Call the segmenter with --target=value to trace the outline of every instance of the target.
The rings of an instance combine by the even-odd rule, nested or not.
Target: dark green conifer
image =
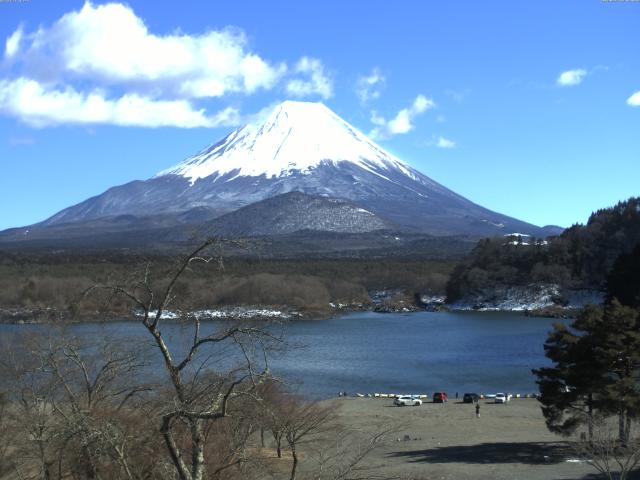
[[[620,442],[628,442],[632,420],[640,416],[640,311],[624,306],[615,300],[604,308],[591,306],[585,308],[571,326],[556,325],[545,344],[546,356],[553,362],[553,366],[534,370],[541,393],[540,400],[547,425],[550,430],[565,435],[571,434],[581,425],[588,425],[590,438],[593,425],[597,418],[616,416],[618,420]]]

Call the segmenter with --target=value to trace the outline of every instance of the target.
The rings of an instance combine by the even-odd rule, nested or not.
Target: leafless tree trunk
[[[150,266],[146,268],[140,279],[128,285],[113,283],[95,286],[91,290],[108,291],[112,297],[125,296],[140,313],[140,321],[152,339],[160,353],[163,365],[169,379],[173,396],[161,418],[160,431],[172,462],[180,480],[202,480],[206,474],[206,432],[211,423],[238,413],[233,411],[234,405],[249,397],[258,403],[257,387],[269,377],[269,372],[266,353],[269,343],[279,340],[262,325],[246,325],[235,323],[206,333],[202,333],[202,323],[199,316],[186,312],[183,317],[192,325],[193,337],[184,354],[177,356],[172,350],[162,334],[162,326],[169,309],[178,307],[178,295],[176,291],[181,278],[196,264],[220,263],[220,255],[211,256],[206,253],[209,249],[217,246],[216,240],[208,240],[199,246],[177,264],[176,268],[162,289],[152,283]],[[235,352],[241,360],[234,367],[220,366],[214,375],[204,375],[210,368],[214,350],[223,351],[230,345],[235,347]],[[184,428],[188,433],[182,435]]]
[[[304,401],[300,399],[290,398],[286,410],[287,412],[284,431],[284,435],[292,454],[292,464],[290,480],[296,480],[297,470],[299,461],[297,448],[301,443],[310,441],[313,437],[321,433],[332,416],[333,406],[321,406],[317,403]]]

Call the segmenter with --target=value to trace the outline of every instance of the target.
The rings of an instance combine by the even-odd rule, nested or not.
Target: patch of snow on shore
[[[598,305],[603,302],[604,296],[602,292],[591,290],[563,290],[556,284],[532,284],[525,286],[505,286],[486,290],[449,305],[449,309],[467,311],[471,310],[482,311],[519,311],[536,310],[554,306],[570,309],[579,309],[588,304]]]
[[[297,312],[287,312],[279,310],[262,308],[238,307],[233,308],[213,309],[196,310],[187,312],[173,311],[165,311],[161,314],[163,319],[174,320],[180,318],[197,317],[201,319],[248,319],[271,318],[287,319],[301,315]],[[149,317],[153,319],[156,318],[156,312],[149,312]],[[136,310],[135,315],[139,317],[143,316],[142,312]]]

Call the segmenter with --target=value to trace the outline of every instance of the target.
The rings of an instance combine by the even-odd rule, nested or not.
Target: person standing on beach
[[[480,418],[480,405],[478,400],[476,403],[475,409],[476,413],[476,417],[479,418]]]

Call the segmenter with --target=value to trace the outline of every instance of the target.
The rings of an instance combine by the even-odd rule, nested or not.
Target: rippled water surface
[[[468,391],[483,393],[506,391],[516,393],[531,393],[537,391],[531,369],[547,364],[544,354],[543,344],[554,320],[526,317],[522,314],[480,312],[385,314],[366,312],[350,314],[330,320],[312,321],[295,321],[286,325],[284,331],[287,340],[299,347],[271,359],[272,370],[292,384],[301,393],[315,397],[335,396],[338,391],[369,393],[429,393],[443,389],[451,395]],[[112,322],[108,324],[82,324],[71,327],[75,334],[90,335],[99,330],[128,342],[149,341],[140,324],[130,322]],[[175,347],[190,338],[190,329],[176,323],[164,323],[164,335]],[[7,334],[12,331],[41,330],[48,327],[0,325],[0,333]]]

